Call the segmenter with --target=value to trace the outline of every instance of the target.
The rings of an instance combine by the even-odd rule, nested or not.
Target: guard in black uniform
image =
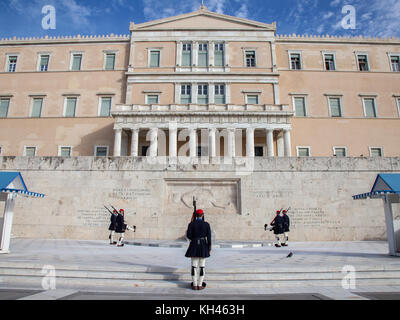
[[[282,246],[288,246],[288,234],[290,231],[290,220],[288,215],[287,214],[287,210],[283,210],[283,223],[284,239],[284,243],[282,243]]]
[[[275,246],[277,247],[281,247],[280,236],[281,235],[284,233],[284,220],[282,216],[279,214],[282,212],[278,211],[277,210],[277,214],[275,218],[271,224],[273,227],[272,231],[273,230],[275,235],[276,241]]]
[[[205,274],[205,266],[206,258],[210,257],[211,247],[211,229],[209,223],[204,221],[204,211],[200,209],[196,211],[195,218],[188,226],[187,234],[187,238],[191,241],[185,256],[191,259],[192,270],[191,271],[193,290],[202,290],[206,287],[206,283],[204,282]]]
[[[118,211],[115,209],[114,208],[112,215],[111,213],[110,224],[109,229],[110,233],[109,237],[110,241],[110,245],[113,245],[118,243],[115,241],[114,240],[114,236],[116,228],[116,222],[118,214]]]
[[[135,232],[136,228],[135,226],[132,228],[126,224],[124,222],[124,209],[120,209],[120,210],[116,219],[116,228],[115,232],[120,234],[120,236],[119,240],[117,244],[118,247],[123,247],[124,245],[123,243],[125,231],[128,229],[128,230],[133,231]]]

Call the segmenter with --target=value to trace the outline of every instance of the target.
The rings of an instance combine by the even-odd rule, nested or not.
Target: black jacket
[[[187,257],[195,257],[206,258],[210,257],[211,245],[212,247],[211,240],[211,229],[209,223],[205,222],[206,221],[196,219],[188,225],[187,238],[191,240],[190,244],[185,255]]]
[[[111,221],[109,228],[110,231],[115,231],[116,229],[116,225],[117,215],[115,214],[111,214],[110,222]]]
[[[273,227],[274,234],[280,234],[284,233],[284,221],[282,216],[278,215],[277,215],[273,222],[271,224]]]
[[[115,231],[118,233],[124,233],[126,230],[126,224],[124,222],[124,216],[122,214],[118,214],[118,216],[116,218],[116,227]]]
[[[283,217],[283,226],[284,232],[290,232],[290,221],[289,217],[285,214]]]

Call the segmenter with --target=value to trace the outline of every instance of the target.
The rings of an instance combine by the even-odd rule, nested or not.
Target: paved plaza
[[[267,242],[217,242],[207,262],[206,278],[209,282],[207,289],[197,293],[190,289],[190,260],[184,257],[187,243],[170,241],[149,241],[131,240],[122,248],[111,246],[105,241],[43,240],[12,239],[10,254],[0,255],[0,300],[24,299],[29,300],[172,300],[278,300],[317,300],[340,299],[349,300],[400,299],[400,258],[388,256],[387,242],[304,242],[292,243],[286,248],[275,248]],[[353,267],[357,275],[355,287],[346,289],[342,287],[342,279],[346,274],[341,275],[340,270],[346,266]],[[41,279],[47,274],[41,269],[50,267],[55,270],[56,280],[54,290],[43,287]],[[35,277],[24,276],[23,270],[40,270],[42,273],[38,281],[29,281]],[[107,272],[118,281],[113,281],[102,275]],[[297,274],[305,274],[298,282],[295,278]],[[332,277],[332,284],[326,285],[324,281]],[[313,278],[312,274],[320,274],[320,280]],[[331,273],[339,274],[337,280]],[[73,277],[80,278],[75,283]],[[288,259],[289,252],[294,255]],[[154,278],[148,278],[149,273]],[[115,274],[122,274],[118,278]]]

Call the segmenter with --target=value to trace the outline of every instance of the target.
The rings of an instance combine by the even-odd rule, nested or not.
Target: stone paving
[[[240,272],[240,270],[263,268],[286,270],[303,268],[309,270],[320,267],[324,269],[349,265],[359,268],[377,267],[382,266],[386,268],[395,267],[400,267],[400,258],[388,256],[387,242],[304,242],[292,243],[286,248],[280,248],[270,247],[267,242],[260,247],[251,247],[236,248],[240,243],[233,242],[229,244],[225,242],[228,248],[214,248],[206,264],[209,270],[223,270],[227,268]],[[141,245],[127,245],[121,248],[109,245],[107,241],[42,240],[12,239],[10,254],[0,256],[0,264],[26,264],[64,266],[69,266],[99,268],[108,268],[115,267],[127,269],[140,267],[151,268],[189,269],[190,260],[184,257],[186,247],[176,247],[178,243],[170,242],[159,242],[160,246],[154,246],[154,241],[148,243],[149,247],[145,245],[146,241],[140,241]],[[235,291],[236,297],[253,299],[255,295],[268,300],[274,295],[282,295],[305,294],[304,299],[313,298],[318,295],[331,299],[343,299],[354,300],[372,299],[375,293],[387,293],[386,297],[396,297],[400,291],[400,287],[395,286],[371,287],[357,287],[357,292],[336,288],[280,288],[260,289],[245,288]],[[135,294],[141,294],[142,298],[148,296],[182,299],[189,299],[199,297],[190,290],[179,288],[139,288],[130,290],[131,298],[135,300]],[[81,293],[74,291],[46,293],[36,292],[29,296],[44,297],[48,299],[59,299],[75,294],[75,298],[79,296],[83,299],[87,296],[94,297],[96,293]],[[217,288],[210,289],[201,292],[202,297],[235,299],[231,289]],[[99,299],[106,297],[111,292],[119,292],[120,288],[105,287],[100,290],[103,294]],[[292,258],[286,258],[289,252],[293,253]],[[365,292],[364,297],[356,293]],[[0,282],[0,289],[12,289],[2,287]],[[26,290],[30,288],[15,288]]]

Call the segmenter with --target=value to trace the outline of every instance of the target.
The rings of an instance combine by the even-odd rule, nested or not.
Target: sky
[[[0,38],[8,37],[53,36],[86,35],[129,34],[129,24],[132,20],[136,24],[198,10],[202,0],[0,0]],[[378,37],[400,37],[400,0],[204,0],[205,4],[210,11],[267,23],[277,22],[277,34],[326,35],[341,35],[345,36],[358,35]],[[42,22],[48,12],[42,13],[42,8],[48,4],[55,8],[55,29],[43,29]],[[354,29],[343,28],[342,20],[349,23],[348,17],[349,11],[342,13],[343,7],[352,5],[355,10],[355,22]]]

